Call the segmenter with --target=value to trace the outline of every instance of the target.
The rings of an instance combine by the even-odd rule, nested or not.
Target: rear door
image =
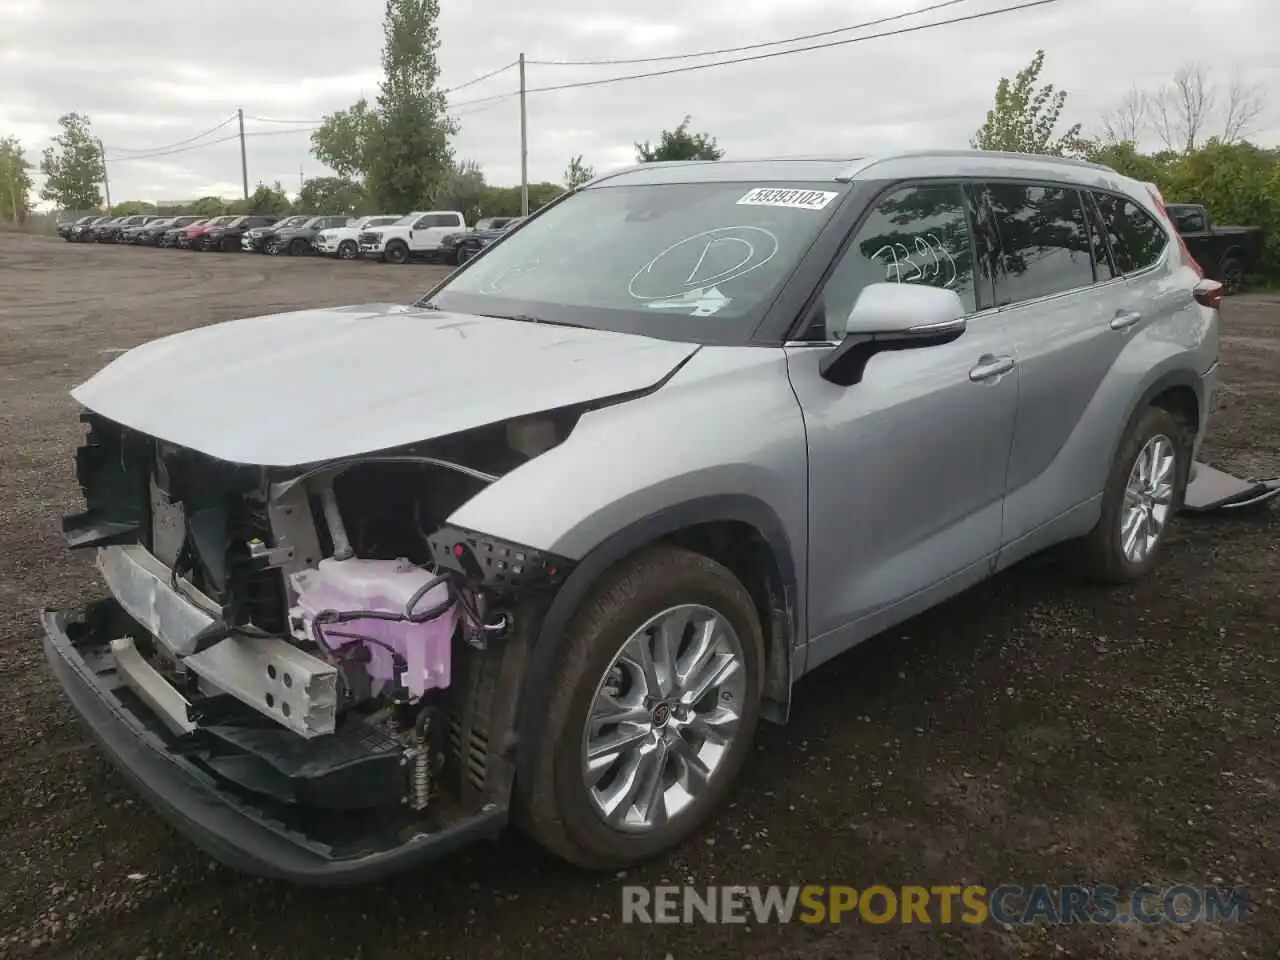
[[[987,575],[999,548],[1005,477],[1016,412],[1017,384],[1012,346],[1001,317],[990,306],[990,290],[976,265],[985,261],[972,232],[961,185],[930,182],[893,187],[879,198],[853,234],[824,284],[802,338],[818,342],[788,344],[788,370],[805,419],[810,461],[809,668],[858,641]],[[861,382],[844,388],[821,378],[818,368],[864,287],[875,282],[920,283],[957,290],[968,311],[968,330],[952,344],[879,354],[870,360]]]
[[[995,264],[995,296],[1019,357],[1018,413],[1010,461],[1000,564],[1003,568],[1065,535],[1085,532],[1075,526],[1089,515],[1090,501],[1101,493],[1114,450],[1111,436],[1124,426],[1115,424],[1117,409],[1126,410],[1127,385],[1117,381],[1114,371],[1129,341],[1150,319],[1151,289],[1137,268],[1129,279],[1115,263],[1090,191],[1063,184],[1002,181],[972,186],[978,202],[989,208],[1000,236],[1001,252]]]
[[[461,216],[454,213],[429,213],[419,220],[420,227],[415,223],[414,232],[415,241],[412,247],[416,250],[430,251],[438,249],[445,235],[462,229],[465,225]]]

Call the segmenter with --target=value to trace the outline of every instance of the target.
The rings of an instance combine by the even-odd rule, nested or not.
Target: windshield
[[[509,233],[431,295],[431,304],[443,310],[490,316],[513,316],[702,343],[733,344],[747,342],[778,290],[835,209],[844,185],[829,183],[714,183],[593,187],[568,197]]]

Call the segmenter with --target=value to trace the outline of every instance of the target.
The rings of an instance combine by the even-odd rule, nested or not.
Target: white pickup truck
[[[346,260],[353,260],[359,257],[359,237],[361,233],[377,228],[389,226],[398,222],[403,215],[396,215],[368,216],[362,218],[348,220],[346,226],[326,229],[318,234],[313,243],[314,250],[320,255],[337,257]]]
[[[464,215],[456,211],[427,211],[411,213],[391,225],[363,231],[359,235],[359,248],[363,255],[395,264],[405,263],[412,257],[430,258],[439,254],[442,240],[447,234],[468,228]]]

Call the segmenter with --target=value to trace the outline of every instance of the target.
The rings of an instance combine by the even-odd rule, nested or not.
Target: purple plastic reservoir
[[[299,599],[291,612],[294,636],[301,640],[314,640],[313,625],[316,616],[325,610],[345,614],[363,610],[402,616],[415,594],[435,577],[431,572],[404,560],[337,559],[326,558],[314,569],[298,572],[290,578]],[[364,617],[337,623],[320,624],[330,650],[356,645],[366,647],[371,655],[366,667],[375,696],[396,678],[392,649],[403,659],[407,668],[401,680],[413,700],[430,690],[446,688],[450,682],[452,639],[457,619],[457,606],[453,603],[443,615],[424,623]],[[448,599],[448,588],[442,581],[415,602],[412,613],[420,614],[433,610]],[[359,635],[367,641],[337,634]]]

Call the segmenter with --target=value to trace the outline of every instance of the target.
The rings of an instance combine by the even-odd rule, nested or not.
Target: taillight
[[[1224,298],[1225,288],[1222,284],[1210,279],[1201,279],[1193,289],[1193,295],[1198,304],[1214,309],[1219,309]]]

